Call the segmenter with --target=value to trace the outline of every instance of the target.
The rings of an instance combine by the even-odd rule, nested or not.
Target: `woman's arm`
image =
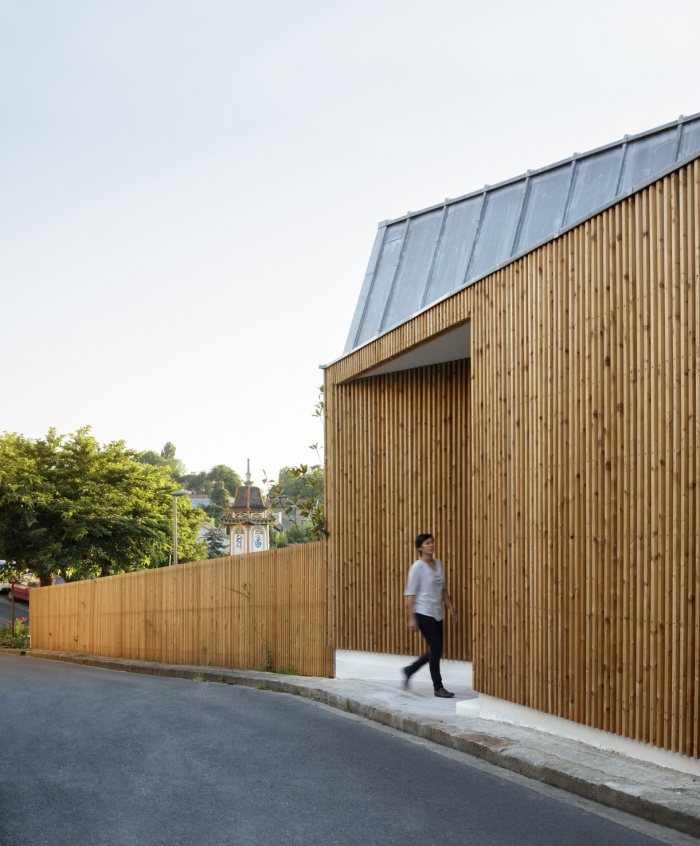
[[[451,617],[453,623],[456,623],[458,618],[455,610],[453,606],[447,589],[444,589],[442,594],[443,602],[448,609],[450,613]]]
[[[408,624],[409,629],[416,630],[418,629],[418,626],[414,610],[414,595],[405,595],[405,602],[407,614]]]

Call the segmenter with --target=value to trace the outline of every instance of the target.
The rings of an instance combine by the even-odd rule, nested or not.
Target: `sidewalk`
[[[435,699],[429,682],[412,682],[409,691],[403,690],[399,680],[384,683],[341,679],[314,678],[196,666],[179,666],[27,649],[26,656],[73,662],[100,668],[240,685],[303,696],[480,758],[496,765],[609,806],[700,838],[700,778],[596,748],[587,744],[526,728],[455,714],[455,702],[478,696],[469,688],[455,688],[455,699]]]

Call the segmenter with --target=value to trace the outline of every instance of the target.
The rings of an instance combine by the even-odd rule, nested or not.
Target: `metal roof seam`
[[[411,220],[406,220],[406,228],[404,232],[399,256],[394,266],[394,270],[391,281],[390,287],[379,325],[380,331],[384,330],[387,317],[389,313],[390,307],[394,294],[398,274],[405,254],[406,248],[411,231]]]
[[[530,176],[530,171],[528,171],[525,181],[525,186],[522,195],[520,208],[511,246],[509,251],[509,255],[512,255],[516,252],[518,241],[522,227],[526,207],[529,196],[531,183]]]
[[[429,294],[433,277],[435,265],[440,245],[441,245],[447,219],[448,210],[447,199],[443,205],[443,213],[439,232],[435,242],[435,247],[433,251],[431,262],[420,306],[422,309],[425,304]]]
[[[460,289],[466,285],[469,278],[469,271],[471,267],[474,255],[478,242],[486,209],[487,199],[489,195],[488,186],[485,186],[482,193],[482,201],[477,220],[477,225],[468,260],[466,266],[464,277],[461,285],[454,289],[455,291]]]
[[[682,141],[684,125],[679,118],[677,134],[677,139],[675,151],[674,156],[674,160],[677,160],[680,154],[681,145]]]
[[[578,158],[578,154],[574,154],[571,163],[571,171],[566,201],[563,208],[559,229],[560,229],[564,226],[571,202],[576,173],[576,169]]]
[[[613,195],[615,198],[620,194],[627,156],[628,145],[627,140],[628,136],[625,136],[622,146],[622,155],[616,185]]]

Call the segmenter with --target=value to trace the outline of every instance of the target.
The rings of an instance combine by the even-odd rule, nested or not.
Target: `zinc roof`
[[[447,296],[483,278],[505,264],[588,219],[614,203],[700,155],[700,113],[676,121],[621,140],[525,174],[399,218],[380,223],[345,348],[345,355]]]

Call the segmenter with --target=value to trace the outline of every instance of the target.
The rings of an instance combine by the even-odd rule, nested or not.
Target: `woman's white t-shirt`
[[[443,619],[443,592],[445,588],[445,579],[440,559],[434,559],[436,566],[435,572],[423,559],[418,559],[410,566],[406,588],[404,595],[414,596],[413,607],[414,612],[420,614],[431,617],[439,621]]]

